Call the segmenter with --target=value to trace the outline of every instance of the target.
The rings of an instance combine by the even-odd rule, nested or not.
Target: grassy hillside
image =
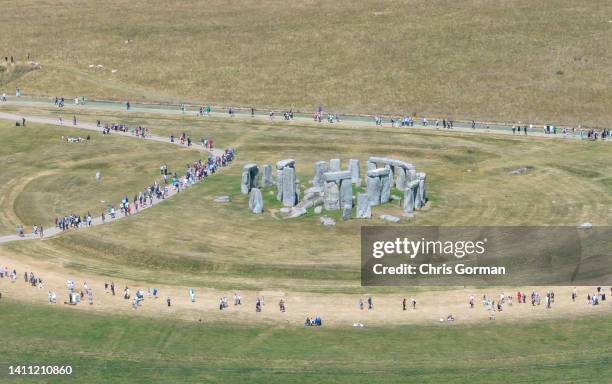
[[[396,1],[262,1],[256,2],[184,0],[180,2],[150,1],[24,1],[4,3],[0,21],[5,32],[0,35],[1,56],[13,56],[22,63],[28,55],[43,67],[1,86],[11,94],[18,85],[25,94],[73,97],[77,95],[101,98],[206,102],[263,107],[271,106],[312,110],[322,102],[329,111],[426,114],[444,117],[528,121],[612,125],[609,101],[612,96],[612,2],[601,0],[588,1],[562,0],[544,2],[488,0]]]

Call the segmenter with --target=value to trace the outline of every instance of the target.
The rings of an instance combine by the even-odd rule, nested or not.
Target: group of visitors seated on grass
[[[73,143],[77,143],[90,141],[91,137],[88,134],[86,138],[76,137],[65,136],[61,136],[61,140],[62,142]]]
[[[313,318],[311,318],[307,317],[304,323],[305,326],[322,326],[322,322],[321,317],[317,315]]]

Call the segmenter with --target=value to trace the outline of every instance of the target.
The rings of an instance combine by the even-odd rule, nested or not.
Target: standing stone
[[[388,202],[390,198],[391,188],[391,181],[390,174],[386,175],[382,175],[380,178],[381,189],[380,196],[380,204],[384,204]]]
[[[366,164],[366,171],[376,170],[375,169],[377,168],[376,163],[369,161]]]
[[[406,185],[406,169],[405,169],[401,167],[396,167],[396,178],[395,182],[396,188],[402,191],[405,189]]]
[[[391,189],[395,186],[394,171],[394,167],[389,165],[386,165],[385,168],[389,169],[389,175],[390,185],[390,189]]]
[[[250,186],[249,173],[248,169],[243,168],[241,178],[241,193],[244,194],[248,194],[250,190]]]
[[[250,168],[250,176],[251,184],[251,188],[260,188],[260,184],[259,180],[260,176],[259,173],[259,169],[257,166]]]
[[[367,181],[368,179],[367,186],[367,193],[369,201],[370,206],[375,206],[380,204],[381,190],[381,181],[379,176],[369,176],[368,174]]]
[[[419,181],[418,188],[418,193],[419,199],[421,202],[421,206],[425,205],[427,199],[425,183],[426,179],[426,174],[424,173],[419,173],[418,176],[418,183]]]
[[[324,173],[327,172],[327,163],[324,161],[317,161],[315,164],[313,183],[313,185],[318,187],[322,187],[324,183],[323,176]]]
[[[263,212],[263,199],[261,191],[259,188],[252,188],[250,193],[249,200],[249,209],[250,209],[252,213],[259,214]]]
[[[406,187],[404,191],[404,213],[407,214],[411,214],[414,212],[415,206],[415,195],[412,188],[410,187]]]
[[[256,164],[247,164],[243,167],[241,179],[241,194],[248,194],[253,187],[258,187],[258,178],[259,170]]]
[[[325,182],[324,193],[324,208],[329,211],[336,210],[340,209],[339,194],[339,190],[337,184],[334,182]]]
[[[262,183],[264,188],[270,187],[273,185],[272,178],[272,169],[271,165],[267,164],[266,163],[263,167],[263,183]]]
[[[277,197],[278,202],[282,202],[283,190],[283,171],[277,169],[276,174]]]
[[[350,159],[349,162],[349,170],[351,174],[351,179],[352,183],[356,184],[360,182],[360,168],[359,166],[360,164],[358,159]]]
[[[296,203],[296,196],[295,189],[296,183],[295,172],[294,168],[289,167],[285,167],[282,171],[282,202],[285,207],[293,207]]]
[[[350,205],[344,205],[342,209],[342,219],[345,221],[349,220],[352,212],[352,206]]]
[[[419,180],[415,180],[409,183],[409,187],[411,190],[411,192],[414,197],[414,209],[416,210],[421,208],[423,204],[420,198],[419,189],[419,184],[420,184]]]
[[[359,218],[371,218],[372,213],[371,211],[371,207],[369,201],[368,194],[366,193],[359,193],[357,197],[357,208],[356,217]]]
[[[336,172],[341,170],[341,164],[340,159],[331,159],[330,162],[330,172]]]
[[[348,205],[348,206],[352,207],[352,184],[350,179],[343,179],[342,181],[341,179],[340,190],[340,206],[344,207]]]
[[[407,175],[407,180],[409,181],[413,181],[417,179],[416,170],[414,169],[409,169]]]

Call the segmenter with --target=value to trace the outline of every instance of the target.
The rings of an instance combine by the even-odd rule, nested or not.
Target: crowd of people
[[[151,184],[135,195],[131,201],[126,195],[118,205],[119,211],[125,216],[137,213],[141,208],[153,205],[156,200],[163,200],[171,194],[171,187],[177,193],[215,173],[221,167],[225,167],[234,159],[235,153],[232,148],[228,148],[220,155],[216,156],[210,155],[204,162],[200,159],[186,166],[184,176],[180,177],[176,172],[170,173],[165,164],[160,167],[162,182],[156,180]],[[83,215],[72,213],[55,218],[55,226],[63,231],[92,226],[94,219],[89,211]],[[102,129],[102,134],[108,134],[112,131],[129,132],[130,128],[126,125],[114,123],[103,125],[98,119],[97,127]],[[110,205],[100,214],[101,223],[105,223],[107,215],[112,219],[116,218],[115,206]],[[150,135],[149,129],[139,126],[130,130],[134,136],[146,138]],[[191,140],[183,133],[181,137],[181,144],[191,145]],[[202,142],[207,148],[212,149],[212,138]],[[18,236],[24,236],[23,227],[17,227]],[[99,171],[96,175],[96,181],[100,180]],[[174,142],[173,135],[170,142]],[[91,139],[88,135],[87,140]]]
[[[234,158],[234,153],[233,149],[227,149],[221,156],[209,156],[205,161],[199,160],[186,165],[184,176],[181,177],[175,172],[171,174],[165,164],[160,167],[160,171],[162,178],[161,182],[156,180],[140,192],[136,193],[131,201],[127,196],[123,197],[118,206],[119,211],[123,216],[127,216],[137,213],[142,208],[153,205],[156,201],[163,200],[171,194],[171,188],[178,194],[182,190],[189,187],[213,174],[221,167],[227,166]],[[92,227],[94,219],[89,211],[83,215],[72,213],[55,219],[55,226],[63,231],[85,227]],[[109,205],[106,210],[100,217],[102,223],[105,223],[107,215],[112,219],[116,219],[116,211],[114,206]]]
[[[514,295],[506,295],[502,292],[495,297],[484,294],[482,298],[483,308],[488,311],[490,320],[496,320],[496,314],[502,313],[506,307],[512,307],[513,303],[522,304],[530,304],[534,307],[543,306],[550,310],[557,299],[554,291],[547,291],[545,295],[541,295],[536,291],[532,291],[530,295],[520,290]],[[93,288],[85,281],[79,286],[72,280],[66,280],[66,293],[68,298],[63,304],[70,305],[76,305],[87,300],[88,304],[93,306]],[[157,300],[160,296],[160,292],[157,287],[136,290],[133,296],[129,287],[125,285],[121,297],[131,303],[131,307],[136,310],[142,306],[147,299]],[[593,292],[588,292],[585,298],[586,304],[596,306],[607,302],[606,287],[595,287]],[[44,289],[43,279],[32,272],[23,272],[23,282],[33,288]],[[0,268],[0,282],[7,278],[12,284],[16,283],[18,274],[17,270],[6,267]],[[323,326],[322,319],[318,314],[312,317],[308,316],[304,322],[304,326]],[[104,281],[104,292],[114,297],[116,293],[116,287],[113,281]],[[257,296],[255,300],[255,313],[262,312],[265,305],[264,297]],[[224,295],[218,301],[220,311],[229,308],[229,299]],[[402,301],[402,311],[406,310],[409,303],[416,311],[416,299],[412,298],[408,301],[405,297]],[[47,295],[49,304],[57,303],[57,295],[55,291],[49,290]],[[440,322],[456,322],[456,318],[452,313],[440,318]],[[243,302],[239,293],[234,292],[234,307],[242,306]],[[278,304],[279,310],[282,314],[286,309],[286,298],[280,298]],[[196,294],[194,288],[188,288],[189,300],[194,304]],[[470,309],[475,309],[475,297],[472,293],[467,300]],[[580,298],[575,287],[571,294],[571,301],[575,302]],[[370,295],[366,301],[369,311],[374,309],[373,300]],[[171,307],[172,299],[168,294],[165,301],[168,307]],[[359,299],[360,309],[364,309],[364,301]],[[362,323],[354,323],[358,325],[364,327]],[[612,286],[609,292],[612,296]]]

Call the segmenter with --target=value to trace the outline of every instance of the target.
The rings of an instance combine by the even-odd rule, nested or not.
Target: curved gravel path
[[[49,118],[30,116],[24,116],[0,112],[0,119],[19,121],[24,117],[26,118],[26,123],[37,123],[88,130],[100,133],[102,129],[93,124],[88,123],[66,124],[62,124],[57,120]],[[153,135],[144,138],[135,136],[128,132],[111,131],[111,135],[117,135],[139,140],[145,140],[154,141],[177,146],[182,148],[194,150],[215,156],[220,156],[224,154],[224,150],[214,148],[210,150],[204,147],[195,145],[188,147],[177,142],[172,143],[165,137]],[[0,244],[14,241],[31,240],[53,237],[67,231],[63,231],[56,227],[45,228],[43,237],[29,233],[23,236],[13,235],[0,236]],[[141,206],[138,211],[132,214],[133,215],[154,206],[179,193],[174,188],[170,188],[168,195],[165,199],[158,199],[154,197],[152,205]],[[92,226],[96,226],[115,221],[127,216],[122,216],[118,210],[116,216],[113,220],[109,215],[103,223],[101,216],[92,218]]]

